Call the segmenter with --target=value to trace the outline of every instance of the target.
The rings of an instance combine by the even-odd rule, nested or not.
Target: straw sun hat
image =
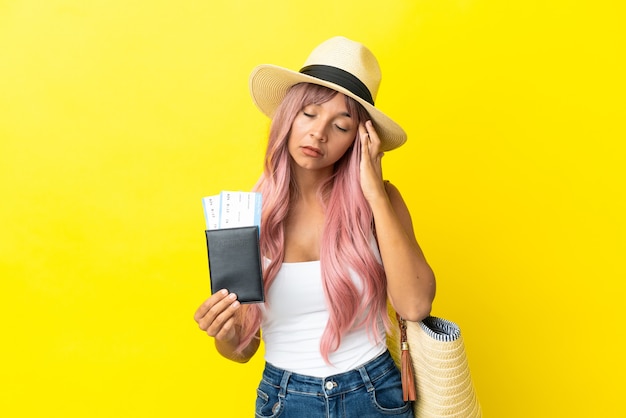
[[[381,151],[389,151],[402,145],[406,140],[406,134],[400,126],[375,107],[374,103],[381,79],[381,73],[377,60],[370,50],[361,44],[343,37],[334,37],[318,45],[311,53],[299,72],[268,64],[257,66],[251,73],[249,83],[250,91],[254,102],[261,111],[271,118],[290,87],[296,84],[304,82],[325,86],[351,97],[365,107],[381,140]]]

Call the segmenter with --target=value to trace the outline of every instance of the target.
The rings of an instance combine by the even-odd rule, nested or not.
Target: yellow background
[[[210,339],[198,331],[192,315],[209,291],[201,197],[223,189],[250,190],[260,172],[268,121],[249,100],[246,78],[254,65],[267,62],[298,69],[313,46],[333,35],[344,35],[367,44],[380,59],[384,75],[377,105],[406,128],[410,139],[405,146],[384,156],[385,176],[402,190],[413,214],[416,233],[439,279],[433,314],[457,321],[463,329],[475,385],[487,417],[623,417],[625,278],[624,166],[625,162],[624,8],[618,0],[526,0],[284,1],[1,0],[0,5],[0,329],[0,417],[98,417],[251,416],[262,363],[261,354],[244,366],[219,358]]]

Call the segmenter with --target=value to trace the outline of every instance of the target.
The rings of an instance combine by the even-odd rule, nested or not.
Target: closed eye
[[[346,128],[344,128],[338,125],[335,125],[337,129],[338,129],[343,132],[348,132],[348,129]]]

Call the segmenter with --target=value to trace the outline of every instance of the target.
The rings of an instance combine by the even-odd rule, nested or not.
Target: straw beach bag
[[[451,321],[431,316],[419,322],[409,322],[398,317],[395,313],[389,315],[392,322],[392,327],[387,339],[390,353],[401,370],[405,400],[414,400],[413,409],[416,418],[454,417],[459,418],[482,418],[482,412],[475,391],[471,377],[464,345],[459,326]]]

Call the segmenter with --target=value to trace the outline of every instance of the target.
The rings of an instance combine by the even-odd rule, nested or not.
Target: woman
[[[313,51],[299,72],[269,65],[257,66],[250,78],[251,94],[257,106],[272,119],[263,175],[255,189],[263,194],[260,247],[265,260],[264,273],[266,303],[261,305],[240,305],[236,296],[225,289],[215,293],[198,308],[195,318],[201,329],[214,338],[217,349],[225,358],[245,363],[257,352],[263,330],[266,366],[258,391],[256,417],[340,417],[412,416],[410,404],[403,401],[400,376],[386,348],[387,300],[403,318],[417,322],[429,315],[435,292],[435,278],[415,238],[410,214],[397,188],[383,180],[381,162],[382,154],[403,144],[407,138],[402,128],[377,109],[374,103],[380,81],[380,71],[376,58],[362,44],[336,36],[324,42]]]

